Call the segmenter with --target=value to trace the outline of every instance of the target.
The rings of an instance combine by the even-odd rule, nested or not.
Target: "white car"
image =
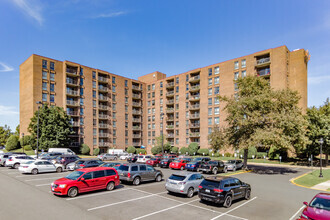
[[[126,153],[128,154],[124,154],[120,155],[119,159],[120,157],[120,160],[128,160],[126,159],[130,157],[130,154]]]
[[[66,168],[68,169],[66,170],[74,171],[75,165],[76,165],[75,162],[73,162],[68,164],[67,164]]]
[[[151,159],[153,157],[149,155],[139,155],[137,161],[135,162],[141,163],[145,163],[146,161]]]
[[[37,160],[33,161],[29,161],[21,164],[19,168],[18,168],[21,173],[31,173],[35,175],[35,174],[47,172],[62,172],[64,169],[62,164],[53,164],[50,162],[46,160]]]
[[[23,155],[17,155],[13,156],[9,156],[7,160],[6,161],[6,167],[8,167],[18,169],[21,163],[23,163],[29,161],[34,161],[35,159],[29,156]]]

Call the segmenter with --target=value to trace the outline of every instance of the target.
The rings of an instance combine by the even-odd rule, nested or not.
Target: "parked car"
[[[199,194],[198,192],[199,198],[203,201],[208,201],[221,204],[227,208],[231,206],[233,201],[241,198],[250,199],[251,193],[251,187],[249,184],[242,182],[237,178],[222,176],[216,176],[214,177],[208,177],[203,180],[199,186]]]
[[[120,184],[119,177],[117,172],[114,168],[102,167],[97,167],[93,168],[89,168],[79,169],[71,173],[65,177],[59,179],[55,181],[51,184],[51,191],[56,195],[67,195],[70,197],[75,197],[80,193],[97,190],[104,189],[109,190],[113,190],[116,186]]]
[[[170,192],[183,194],[188,195],[186,196],[190,198],[195,194],[193,193],[198,192],[198,188],[200,184],[204,178],[201,174],[197,173],[197,174],[185,172],[183,173],[175,173],[170,176],[167,180],[165,186],[166,190]]]
[[[189,161],[185,159],[177,159],[173,161],[172,161],[169,166],[172,169],[179,169],[184,170],[185,168],[185,166]]]
[[[139,163],[144,163],[152,158],[152,156],[148,155],[139,155],[136,162]]]
[[[10,152],[8,153],[4,153],[0,155],[0,166],[5,166],[6,162],[6,160],[7,160],[9,156],[13,155],[14,154]]]
[[[131,157],[127,158],[127,162],[131,163],[135,163],[137,161],[138,157],[137,155],[132,155]]]
[[[33,161],[28,161],[24,163],[21,163],[18,169],[21,173],[30,173],[34,175],[35,175],[39,173],[50,172],[62,172],[64,169],[62,164],[54,164],[52,163],[47,160],[35,160]]]
[[[301,220],[308,220],[312,219],[323,220],[329,220],[330,218],[330,193],[318,193],[311,201],[310,203],[304,202],[303,204],[307,206],[304,208],[300,217]]]
[[[158,165],[162,168],[169,168],[170,163],[175,160],[173,159],[166,158],[166,159],[161,160],[160,164]]]
[[[75,154],[71,149],[67,148],[49,148],[48,151],[48,153],[58,152],[64,154],[71,155],[75,155]]]
[[[152,166],[159,166],[159,164],[161,160],[160,158],[152,158],[145,163]]]
[[[185,169],[188,171],[199,171],[199,169],[200,165],[204,164],[209,161],[212,160],[208,157],[198,157],[196,158],[195,158],[190,162],[186,164]]]
[[[34,161],[35,159],[29,156],[23,155],[12,155],[11,156],[10,155],[6,161],[6,162],[5,166],[8,167],[18,169],[21,163],[23,163],[29,161]]]
[[[54,152],[50,153],[46,153],[38,157],[38,159],[45,160],[51,160],[59,156],[63,155],[63,153],[57,152]]]
[[[99,166],[102,167],[111,167],[116,169],[117,170],[121,164],[122,163],[116,162],[112,162],[108,163],[104,163]]]
[[[116,160],[118,159],[118,155],[112,154],[103,153],[103,154],[98,155],[98,156],[97,158],[103,161],[110,160]]]
[[[226,173],[227,171],[227,167],[224,163],[223,161],[217,160],[211,160],[213,161],[209,161],[206,163],[201,165],[199,169],[201,171],[204,173],[213,173],[215,175],[220,171]]]
[[[130,154],[129,153],[125,153],[125,152],[119,155],[119,157],[120,160],[127,160],[130,156]]]
[[[104,163],[104,162],[98,159],[80,159],[74,162],[75,163],[74,170],[84,168],[97,167]]]
[[[57,164],[61,164],[65,167],[63,168],[67,168],[67,166],[68,164],[76,161],[80,159],[81,158],[76,155],[61,155],[63,156],[59,156],[55,159],[51,161],[52,163]]]
[[[229,160],[224,164],[227,166],[227,170],[237,171],[235,170],[239,169],[242,169],[243,165],[243,164],[242,160]]]
[[[163,154],[157,154],[153,157],[155,158],[162,159],[163,158]]]
[[[172,159],[177,158],[177,155],[175,154],[167,154],[162,157],[164,159]]]
[[[132,163],[128,163],[130,164],[121,164],[117,170],[121,181],[130,182],[134,184],[134,185],[138,185],[142,182],[156,180],[154,181],[160,182],[161,181],[163,176],[162,172],[149,165]]]

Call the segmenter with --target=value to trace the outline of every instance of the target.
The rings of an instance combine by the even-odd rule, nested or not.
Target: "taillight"
[[[129,179],[131,176],[131,174],[129,173],[127,175]]]
[[[198,188],[202,189],[203,188],[200,184],[198,187]]]
[[[14,161],[11,159],[9,159],[9,161]]]
[[[224,191],[221,189],[214,189],[215,192],[219,192],[220,193]]]
[[[82,164],[78,166],[83,167],[86,166]]]
[[[28,166],[23,166],[23,168],[28,168]]]

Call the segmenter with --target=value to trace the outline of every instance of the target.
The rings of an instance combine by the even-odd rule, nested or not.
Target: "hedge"
[[[209,150],[207,149],[199,149],[197,152],[199,155],[208,156],[209,154]],[[204,155],[203,154],[204,152]]]
[[[190,156],[191,154],[191,156],[197,153],[199,147],[198,143],[194,142],[192,143],[190,143],[188,147],[188,152]]]
[[[20,148],[20,145],[18,136],[14,135],[11,135],[8,139],[6,143],[6,150],[8,151],[12,151],[17,149]]]
[[[93,151],[94,156],[97,156],[99,154],[100,150],[99,148],[95,148]]]
[[[179,148],[177,147],[172,147],[171,150],[172,153],[178,153],[179,152]]]
[[[87,144],[83,144],[82,143],[81,148],[80,150],[83,155],[89,155],[90,153],[90,149],[88,145]]]
[[[136,148],[134,146],[130,146],[127,148],[127,152],[130,153],[134,154],[136,152]]]
[[[188,148],[184,147],[182,147],[182,149],[181,147],[179,151],[181,155],[186,155],[187,151],[188,153]]]
[[[32,151],[32,147],[29,145],[25,145],[24,148],[25,151]]]
[[[144,149],[138,149],[140,148],[136,149],[136,154],[146,154],[146,150]]]

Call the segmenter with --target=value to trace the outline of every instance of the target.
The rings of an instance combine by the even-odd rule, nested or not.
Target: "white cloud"
[[[102,14],[97,15],[92,18],[107,18],[116,17],[127,14],[127,12],[125,11],[117,11],[119,12],[114,12]]]
[[[308,83],[311,84],[315,85],[320,84],[326,82],[330,80],[330,75],[326,75],[322,76],[316,76],[308,77]]]
[[[9,72],[14,70],[14,68],[5,64],[6,63],[0,62],[0,72]]]
[[[41,11],[40,2],[33,1],[29,0],[13,0],[14,4],[20,8],[22,10],[28,15],[32,17],[34,19],[41,25],[42,25],[44,20],[42,16]]]
[[[16,108],[12,106],[8,106],[0,105],[0,116],[11,116],[18,115],[19,113],[16,109]]]

